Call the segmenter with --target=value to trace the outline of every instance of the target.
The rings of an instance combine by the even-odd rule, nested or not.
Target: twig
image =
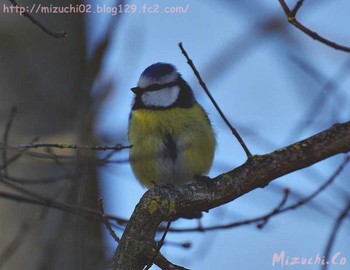
[[[346,154],[344,159],[342,163],[340,165],[325,183],[324,183],[314,192],[308,196],[301,200],[296,203],[284,208],[280,211],[281,213],[284,212],[294,209],[309,202],[310,201],[319,194],[331,184],[338,176],[344,169],[347,164],[349,163],[350,159],[350,155],[348,154]]]
[[[115,150],[118,151],[125,149],[129,149],[132,148],[132,145],[124,146],[117,144],[113,146],[82,146],[74,144],[64,144],[52,143],[54,144],[46,143],[38,143],[36,144],[23,144],[4,146],[5,145],[0,145],[0,150],[4,149],[15,150],[29,149],[42,148],[49,148],[70,149],[83,149],[99,151]]]
[[[155,262],[154,262],[160,269],[165,270],[190,270],[186,268],[178,265],[173,264],[173,263],[168,260],[160,253],[159,252],[155,259]]]
[[[187,249],[191,248],[192,244],[191,242],[187,241],[180,243],[182,242],[178,243],[180,242],[171,241],[167,240],[166,242],[165,240],[163,246],[169,246],[176,247],[180,248]],[[164,231],[165,228],[164,228],[160,231]],[[170,232],[170,229],[169,230]]]
[[[26,185],[49,184],[67,179],[71,179],[75,177],[76,177],[76,175],[69,173],[65,173],[65,174],[58,176],[42,178],[32,179],[21,178],[7,175],[4,175],[0,174],[0,178],[1,177],[11,182]]]
[[[257,224],[257,228],[261,229],[267,224],[269,220],[272,216],[276,215],[276,213],[280,212],[282,208],[285,204],[287,202],[288,196],[290,193],[288,188],[284,189],[284,194],[283,198],[279,204],[272,212],[263,219],[262,220],[261,222]]]
[[[178,44],[180,48],[182,53],[185,57],[187,59],[187,63],[189,64],[198,80],[200,84],[217,110],[221,117],[229,128],[233,134],[237,139],[243,148],[248,158],[252,157],[251,153],[245,144],[243,140],[239,134],[236,130],[230,123],[220,108],[211,94],[205,83],[202,79],[192,60],[189,57],[182,44],[182,42]]]
[[[109,233],[118,244],[120,242],[120,238],[117,236],[110,223],[109,220],[105,214],[104,209],[103,203],[103,199],[101,198],[100,197],[98,201],[100,209],[102,216],[103,223],[104,223]]]
[[[6,163],[0,166],[0,170],[2,170],[5,166],[9,166],[12,163],[19,159],[27,150],[28,149],[22,149],[24,150],[20,150],[20,152],[15,155],[7,160]],[[30,143],[33,143],[39,140],[39,137],[35,137]],[[0,148],[1,150],[1,145]]]
[[[281,201],[276,208],[275,208],[270,212],[269,213],[259,217],[254,218],[236,222],[222,225],[209,226],[205,227],[201,226],[201,225],[195,228],[181,228],[183,229],[171,228],[168,230],[171,232],[203,232],[215,230],[227,229],[236,227],[244,225],[248,225],[253,223],[257,223],[257,227],[259,228],[263,228],[263,226],[267,224],[268,220],[273,216],[278,214],[281,210],[281,208],[286,202],[289,195],[289,191],[290,190],[286,189],[284,191],[284,195]],[[262,222],[261,224],[257,222]]]
[[[127,220],[116,217],[111,215],[105,214],[102,217],[100,212],[87,208],[81,208],[68,205],[49,200],[42,201],[42,200],[27,197],[16,194],[0,191],[0,198],[2,198],[24,203],[28,203],[30,204],[48,207],[76,214],[84,215],[86,218],[93,217],[97,218],[106,224],[105,221],[106,218],[116,221],[119,224],[124,224],[128,222]],[[155,258],[155,262],[158,266],[162,266],[162,269],[181,270],[186,270],[186,268],[176,265],[168,261],[162,254],[158,253]]]
[[[14,255],[21,246],[22,244],[25,240],[26,236],[28,236],[28,231],[41,221],[42,221],[48,212],[49,208],[45,207],[37,214],[38,219],[27,221],[21,225],[19,231],[15,237],[7,246],[0,255],[0,270],[2,266],[2,265],[12,257],[14,256]],[[56,197],[61,193],[62,189],[63,188],[61,188],[54,193],[54,198],[58,198]]]
[[[107,164],[122,164],[129,163],[129,158],[114,160],[108,160],[107,161],[105,157],[101,159],[95,157],[95,163],[99,166],[100,166]],[[88,163],[77,161],[77,160],[76,156],[70,155],[60,155],[55,157],[58,160],[72,161],[68,164],[77,165],[85,165]],[[42,159],[52,160],[52,156],[44,153],[39,153],[31,151],[26,152],[26,155],[32,157]]]
[[[153,264],[155,259],[158,255],[162,246],[163,246],[166,236],[169,231],[171,225],[171,221],[168,221],[167,225],[165,229],[161,239],[158,243],[153,256],[150,260],[147,265],[144,269],[145,270],[146,270],[150,269]]]
[[[284,0],[279,0],[279,2],[287,17],[289,23],[290,23],[312,38],[335,49],[340,50],[346,52],[350,52],[350,47],[347,47],[336,43],[321,36],[317,33],[313,31],[306,27],[302,24],[296,19],[296,15],[302,5],[304,1],[305,0],[298,0],[298,1],[295,6],[291,11],[288,6]]]
[[[66,212],[78,214],[82,215],[88,218],[94,217],[100,219],[98,220],[103,221],[100,212],[89,208],[83,207],[73,206],[55,201],[44,197],[38,194],[23,188],[17,186],[7,181],[2,180],[1,182],[11,188],[25,195],[23,196],[6,192],[0,191],[0,198],[8,199],[19,202],[24,202],[35,205],[49,207],[55,209],[61,210]],[[110,219],[116,221],[117,224],[126,224],[129,220],[124,219],[111,215],[106,214],[105,216]]]
[[[334,225],[328,241],[324,255],[326,259],[327,261],[330,253],[336,238],[338,232],[343,222],[347,215],[350,211],[350,200],[349,200],[346,206],[340,214],[337,219]],[[328,266],[329,265],[325,264],[322,266],[322,270],[326,270]]]
[[[6,146],[8,142],[8,138],[11,127],[15,116],[17,111],[16,107],[15,106],[11,108],[11,110],[10,115],[7,123],[5,127],[5,129],[3,137],[3,144]],[[3,149],[2,153],[3,163],[2,168],[4,169],[5,175],[8,175],[7,164],[7,153],[6,149]]]
[[[0,256],[0,269],[2,268],[5,263],[9,260],[18,249],[22,243],[26,235],[26,234],[30,228],[30,225],[27,223],[23,223],[20,228],[16,235],[13,239],[1,253]]]
[[[27,12],[26,11],[22,13],[22,15],[28,18],[31,22],[37,26],[44,32],[50,36],[54,37],[55,38],[64,38],[68,36],[68,34],[64,31],[60,33],[53,32],[46,27],[36,19]],[[18,3],[14,0],[9,0],[15,7],[19,7]]]
[[[319,111],[324,107],[325,102],[329,100],[330,94],[335,94],[339,89],[338,85],[342,83],[347,77],[348,71],[350,67],[350,58],[344,62],[332,77],[326,81],[316,97],[313,99],[312,104],[308,106],[307,111],[303,114],[302,118],[303,120],[296,123],[294,127],[292,127],[288,140],[294,139],[294,137],[306,128],[317,119],[317,115],[319,115]],[[306,65],[303,63],[304,67]],[[310,66],[308,69],[310,70]]]

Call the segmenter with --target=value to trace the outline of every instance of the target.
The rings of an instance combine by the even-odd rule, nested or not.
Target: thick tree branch
[[[200,211],[205,211],[229,202],[257,188],[266,186],[274,179],[309,166],[334,155],[341,153],[346,153],[350,151],[350,121],[342,124],[337,124],[325,131],[292,145],[277,150],[269,154],[258,156],[254,156],[245,163],[233,170],[216,177],[211,181],[194,183],[179,187],[167,187],[161,186],[148,190],[137,205],[125,230],[113,260],[113,269],[141,269],[146,265],[156,246],[154,239],[157,228],[161,222]]]

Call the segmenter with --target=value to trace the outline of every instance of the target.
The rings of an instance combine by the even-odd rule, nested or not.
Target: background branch
[[[22,15],[28,18],[33,24],[37,26],[44,32],[50,36],[56,38],[64,38],[68,36],[68,34],[64,31],[63,31],[60,33],[53,32],[44,25],[37,20],[37,19],[32,16],[26,11],[22,13]],[[9,0],[15,7],[19,7],[18,3],[14,0]]]
[[[303,4],[304,0],[298,0],[295,6],[291,11],[284,0],[279,0],[280,4],[286,15],[289,23],[290,23],[315,40],[317,40],[324,44],[325,44],[335,49],[340,50],[346,52],[350,52],[350,47],[347,47],[336,43],[321,36],[317,33],[313,31],[306,27],[302,24],[296,19],[296,15],[299,10]]]
[[[333,227],[327,244],[324,255],[327,261],[328,260],[329,260],[331,250],[333,246],[338,232],[343,222],[350,210],[350,199],[342,212],[341,212],[336,221]],[[322,266],[322,270],[327,270],[328,266],[327,264],[326,264]]]
[[[19,150],[28,149],[45,148],[49,148],[70,149],[83,149],[100,151],[115,150],[120,151],[118,150],[128,149],[132,147],[133,146],[123,146],[119,144],[117,144],[113,146],[100,146],[92,145],[94,146],[81,145],[71,144],[59,143],[61,144],[55,143],[37,143],[33,144],[29,144],[9,145],[0,145],[0,150]]]

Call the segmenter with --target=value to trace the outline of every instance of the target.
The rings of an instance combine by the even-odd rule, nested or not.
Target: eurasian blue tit
[[[173,65],[166,63],[155,63],[144,70],[139,79],[137,86],[131,89],[135,94],[129,121],[128,133],[129,143],[134,146],[130,149],[130,159],[131,167],[135,176],[143,186],[149,187],[153,184],[171,184],[176,186],[195,181],[195,177],[208,173],[213,161],[216,142],[214,131],[207,114],[202,107],[198,104],[190,87]]]

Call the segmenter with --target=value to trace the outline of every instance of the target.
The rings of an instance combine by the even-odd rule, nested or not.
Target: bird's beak
[[[137,94],[141,93],[142,89],[143,88],[138,87],[134,87],[130,89],[132,90],[131,91],[136,94]]]

